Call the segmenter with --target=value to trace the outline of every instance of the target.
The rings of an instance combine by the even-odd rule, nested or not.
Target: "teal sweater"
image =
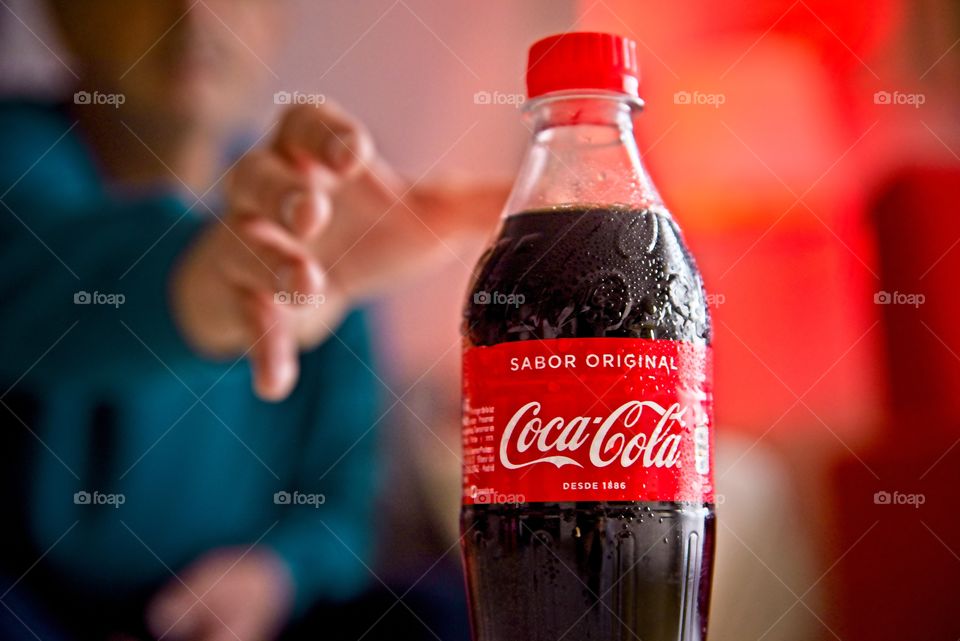
[[[302,376],[292,396],[278,405],[261,402],[253,394],[247,361],[218,363],[199,358],[184,342],[172,320],[166,296],[171,265],[206,223],[173,195],[118,196],[110,192],[72,120],[57,108],[19,103],[0,103],[0,404],[4,506],[19,506],[20,517],[4,524],[5,535],[26,541],[34,558],[2,559],[4,572],[16,573],[46,551],[42,564],[70,589],[97,596],[155,589],[204,552],[219,546],[261,544],[273,548],[288,564],[296,581],[298,611],[319,599],[345,599],[363,588],[369,575],[364,566],[370,553],[377,387],[362,317],[354,312],[325,344],[301,357]]]

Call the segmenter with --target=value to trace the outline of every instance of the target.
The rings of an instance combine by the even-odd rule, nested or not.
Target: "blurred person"
[[[333,622],[339,609],[326,604],[353,598],[366,587],[372,532],[378,379],[373,367],[362,313],[349,311],[385,283],[426,264],[443,244],[491,224],[504,194],[497,188],[411,187],[378,157],[364,128],[333,105],[292,107],[258,146],[232,165],[229,149],[243,125],[244,105],[261,81],[258,59],[271,57],[282,31],[283,3],[255,0],[176,1],[51,0],[50,8],[80,74],[74,104],[0,103],[0,202],[0,314],[4,468],[3,491],[13,516],[3,534],[0,636],[5,639],[166,638],[185,641],[266,640],[283,633],[290,618]]]

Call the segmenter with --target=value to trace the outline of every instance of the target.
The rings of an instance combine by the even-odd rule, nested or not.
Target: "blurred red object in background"
[[[840,570],[837,610],[841,637],[848,640],[955,639],[960,635],[960,619],[945,615],[955,607],[960,545],[960,523],[955,514],[956,488],[960,483],[960,393],[960,298],[956,294],[956,282],[960,269],[960,220],[954,215],[960,167],[911,167],[894,175],[882,188],[873,213],[880,252],[883,290],[876,297],[882,308],[888,358],[890,417],[864,462],[850,460],[840,466],[836,479],[837,495],[838,552],[850,551]]]
[[[943,452],[960,436],[960,299],[957,292],[960,263],[960,220],[956,217],[957,187],[960,183],[960,170],[954,167],[918,167],[908,169],[893,177],[881,191],[874,214],[880,249],[880,266],[884,290],[882,304],[886,338],[885,347],[889,363],[889,387],[887,395],[893,420],[887,426],[888,432],[902,436],[904,424],[915,425],[928,445],[945,445]]]

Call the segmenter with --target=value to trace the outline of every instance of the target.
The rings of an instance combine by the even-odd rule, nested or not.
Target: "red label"
[[[713,502],[712,462],[712,357],[710,348],[677,341],[611,338],[527,340],[465,350],[463,368],[463,504],[582,501],[666,501]]]

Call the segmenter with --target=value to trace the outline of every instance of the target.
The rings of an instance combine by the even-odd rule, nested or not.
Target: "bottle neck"
[[[634,134],[633,121],[643,104],[638,100],[619,93],[551,93],[530,101],[525,110],[533,138],[505,210],[506,215],[524,211],[576,207],[608,207],[613,206],[641,209],[662,205],[661,200],[644,167]]]

